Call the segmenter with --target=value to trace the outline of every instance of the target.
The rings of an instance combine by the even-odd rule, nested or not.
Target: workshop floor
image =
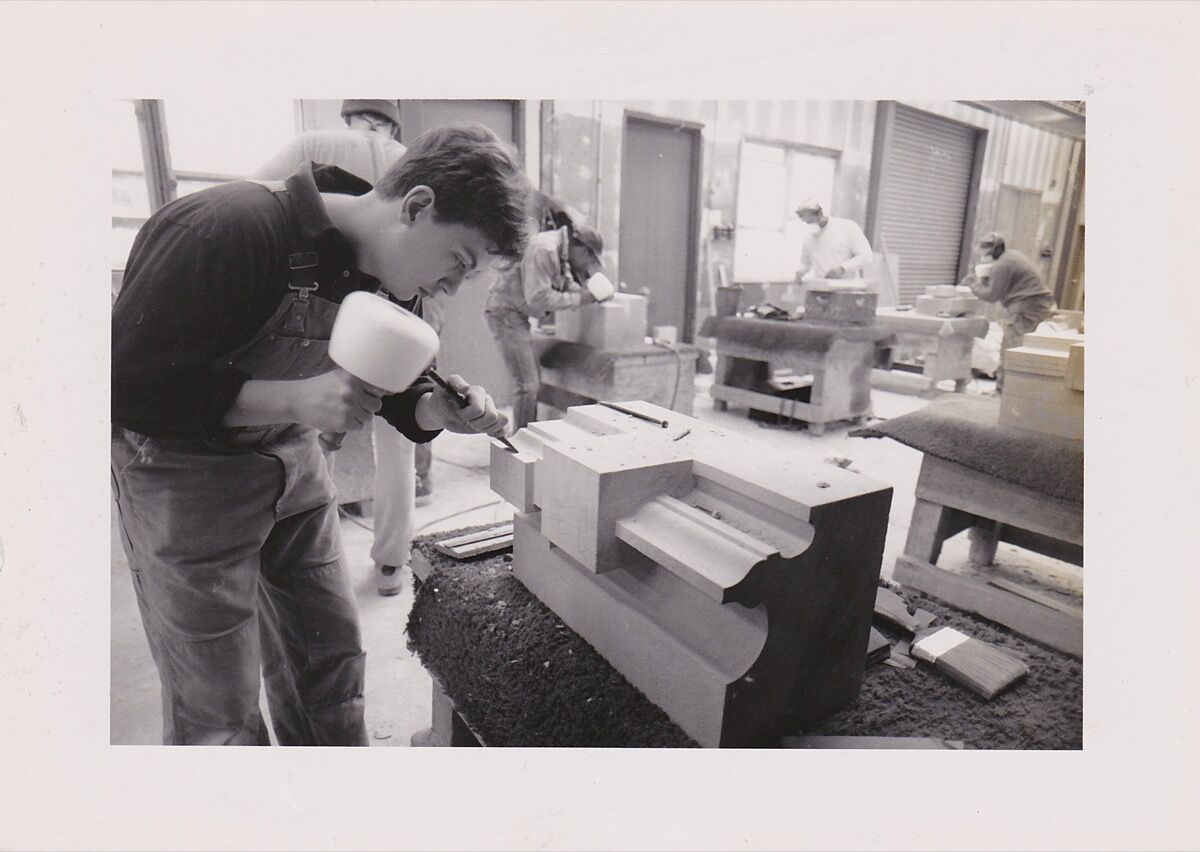
[[[366,716],[371,745],[408,746],[410,735],[430,725],[430,677],[407,647],[403,631],[412,600],[411,575],[406,576],[401,595],[382,598],[375,591],[368,518],[342,517],[343,542],[358,602],[367,657]],[[836,463],[895,488],[881,575],[888,579],[905,542],[921,454],[891,440],[850,438],[845,423],[828,429],[821,438],[802,430],[767,428],[748,418],[745,410],[715,411],[708,393],[712,375],[697,376],[694,412],[698,418],[733,433],[756,437],[775,454],[803,453],[832,464]],[[114,514],[111,554],[111,631],[110,734],[112,744],[156,744],[161,738],[160,692],[157,674],[145,641]],[[416,535],[506,520],[513,512],[488,486],[488,441],[477,437],[445,433],[434,443],[434,498],[431,504],[416,509]],[[997,567],[1012,577],[1074,595],[1082,595],[1082,574],[1077,567],[1002,544],[997,554]],[[890,418],[920,408],[930,400],[920,395],[923,383],[917,375],[875,372],[872,395],[875,417]],[[938,565],[952,568],[966,566],[968,545],[965,532],[947,541]],[[973,380],[967,393],[989,393],[994,387],[990,380]]]

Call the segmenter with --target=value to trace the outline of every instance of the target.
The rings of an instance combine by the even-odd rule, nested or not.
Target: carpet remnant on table
[[[913,669],[897,669],[883,664],[867,668],[858,700],[803,732],[810,735],[908,736],[963,740],[969,749],[1032,749],[1077,750],[1082,748],[1083,692],[1083,662],[1016,635],[1001,626],[958,610],[919,593],[903,590],[897,592],[909,607],[924,608],[937,616],[931,627],[953,627],[973,638],[990,643],[1029,665],[1029,673],[1006,691],[987,701],[923,662]],[[875,627],[893,641],[910,636],[892,625],[876,620]]]
[[[835,341],[872,342],[885,345],[893,336],[893,332],[877,324],[862,326],[819,323],[814,321],[791,321],[730,317],[708,317],[698,334],[707,337],[715,337],[724,343],[743,344],[760,350],[783,351],[800,350],[825,352],[829,350]]]
[[[696,745],[674,722],[536,598],[510,573],[511,555],[492,555],[461,563],[435,551],[427,537],[414,542],[434,568],[425,582],[418,584],[407,628],[410,647],[438,680],[458,712],[488,746],[677,747]],[[1029,675],[988,702],[924,664],[905,670],[879,664],[867,668],[857,701],[796,735],[901,736],[963,740],[969,749],[1082,749],[1082,662],[1020,637],[1002,627],[908,590],[898,592],[905,603],[935,613],[934,626],[951,626],[972,637],[993,644],[1029,664]],[[874,626],[892,640],[912,637],[878,619]]]
[[[512,575],[509,554],[458,563],[432,549],[426,540],[413,543],[421,548],[434,568],[424,583],[419,583],[406,630],[411,648],[440,683],[463,720],[488,746],[621,747],[693,747],[697,744],[578,635],[574,633]]]
[[[938,399],[919,410],[849,432],[852,437],[887,437],[923,452],[1049,496],[1083,504],[1084,460],[1083,442],[999,424],[1000,398],[958,397]]]

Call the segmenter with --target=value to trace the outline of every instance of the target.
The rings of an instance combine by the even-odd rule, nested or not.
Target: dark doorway
[[[700,134],[698,126],[628,114],[624,131],[620,207],[619,277],[630,292],[649,295],[649,326],[675,325],[682,341],[692,341],[695,311]]]

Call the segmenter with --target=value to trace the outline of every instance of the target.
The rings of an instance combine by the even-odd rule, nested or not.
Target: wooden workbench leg
[[[826,424],[822,422],[818,423],[816,422],[808,422],[808,429],[809,433],[815,436],[821,436],[825,433]]]
[[[948,535],[952,518],[952,509],[918,498],[916,498],[904,554],[932,565],[936,563],[943,543]]]
[[[410,746],[417,747],[479,746],[480,742],[471,732],[458,714],[436,678],[432,678],[431,727],[417,732],[410,739]]]
[[[994,561],[1002,524],[994,521],[990,521],[983,524],[971,527],[968,534],[970,539],[969,561],[984,566],[992,565]]]

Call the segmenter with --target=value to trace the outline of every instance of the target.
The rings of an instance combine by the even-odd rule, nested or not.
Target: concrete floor
[[[407,650],[403,630],[413,601],[411,575],[406,573],[402,594],[385,599],[375,591],[369,518],[342,517],[342,535],[352,582],[356,593],[367,655],[366,720],[372,746],[408,746],[411,734],[430,725],[431,680],[415,656]],[[881,573],[886,579],[905,543],[921,454],[892,440],[851,438],[844,423],[815,438],[803,430],[766,428],[748,418],[744,410],[715,411],[707,391],[713,376],[698,375],[694,411],[698,418],[735,434],[759,439],[769,455],[801,453],[826,461],[851,460],[850,469],[895,488]],[[113,744],[155,744],[161,741],[160,693],[157,675],[145,641],[127,567],[114,519],[112,543],[110,725]],[[416,508],[416,535],[506,520],[514,511],[491,491],[488,484],[488,441],[480,437],[445,433],[434,443],[434,499],[430,505]],[[1042,587],[1082,595],[1082,577],[1080,568],[1002,544],[997,552],[997,568],[1012,576],[1036,580]],[[872,396],[875,417],[891,418],[921,407],[929,401],[920,395],[924,382],[912,374],[876,372]],[[938,565],[951,568],[966,566],[968,543],[965,531],[947,542]],[[994,386],[989,380],[973,380],[967,393],[989,393]]]

